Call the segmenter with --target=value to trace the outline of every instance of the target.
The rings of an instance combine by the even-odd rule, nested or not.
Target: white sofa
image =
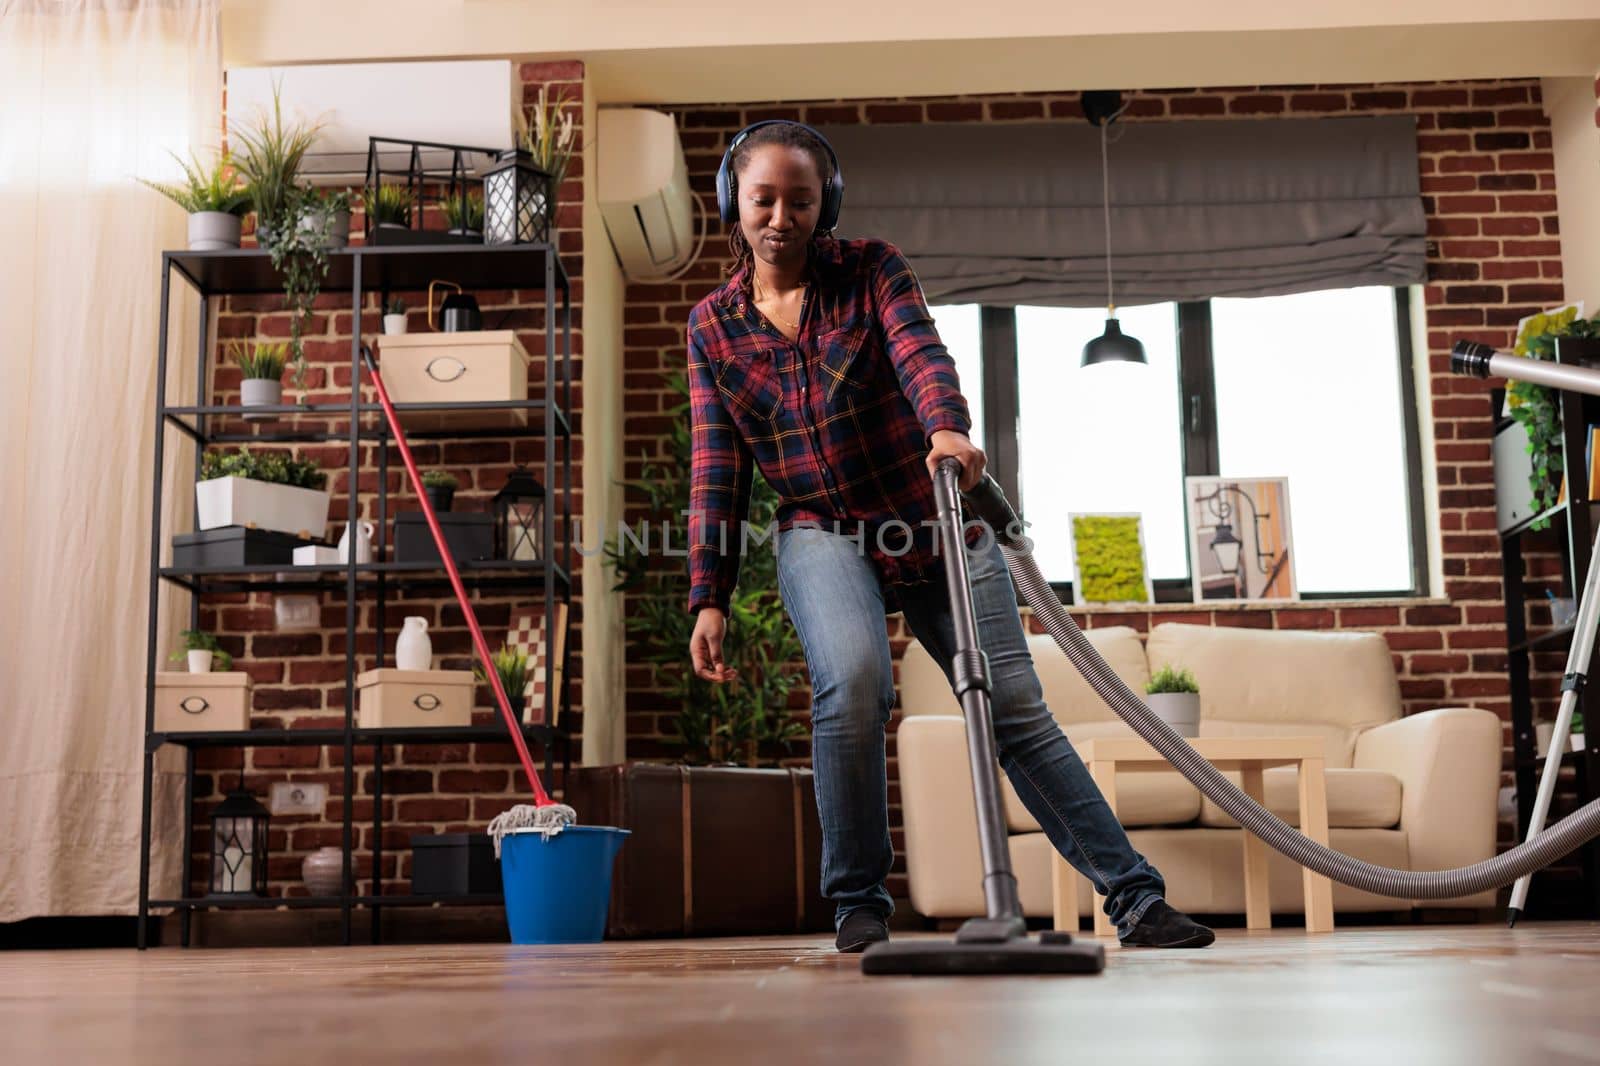
[[[1152,668],[1169,664],[1192,671],[1201,691],[1201,736],[1312,735],[1324,737],[1331,846],[1370,863],[1416,870],[1451,868],[1481,861],[1495,854],[1502,733],[1496,714],[1467,706],[1439,709],[1404,717],[1391,653],[1381,635],[1364,632],[1310,632],[1163,624],[1154,627],[1146,647],[1135,630],[1123,626],[1087,630],[1090,640],[1122,679],[1141,695]],[[911,901],[918,913],[935,918],[962,918],[983,913],[979,848],[963,721],[945,676],[920,643],[911,644],[900,665],[902,719],[898,727],[898,766]],[[1118,775],[1118,811],[1134,846],[1162,872],[1171,904],[1197,914],[1243,913],[1242,846],[1236,823],[1175,772]],[[1029,635],[1030,650],[1051,710],[1071,741],[1132,733],[1086,684],[1048,635]],[[1001,781],[1012,859],[1027,916],[1051,915],[1051,846],[1002,773]],[[1271,902],[1274,913],[1303,913],[1298,866],[1270,851]],[[1267,806],[1293,825],[1297,821],[1295,770],[1286,766],[1264,772]],[[1333,906],[1343,912],[1408,910],[1420,902],[1376,896],[1334,883]],[[1493,890],[1427,906],[1490,907],[1496,902]],[[1098,905],[1086,880],[1075,875],[1080,916]]]

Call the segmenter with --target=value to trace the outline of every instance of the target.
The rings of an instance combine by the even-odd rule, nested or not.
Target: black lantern
[[[266,896],[268,875],[267,855],[269,811],[241,786],[221,802],[211,815],[211,854],[210,895],[228,897]]]
[[[1239,559],[1242,542],[1234,535],[1231,524],[1221,522],[1209,546],[1216,556],[1221,572],[1231,575],[1237,575],[1239,571]]]
[[[550,175],[534,165],[531,154],[518,148],[498,152],[495,165],[483,173],[484,204],[483,240],[486,245],[546,243],[549,239],[550,219],[553,203],[553,189]]]
[[[497,557],[504,560],[534,561],[542,558],[542,540],[545,488],[524,466],[518,466],[509,476],[504,486],[493,499],[493,508]]]

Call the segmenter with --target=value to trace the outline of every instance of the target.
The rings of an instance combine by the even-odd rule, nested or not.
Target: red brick
[[[1285,109],[1285,103],[1282,97],[1265,95],[1250,95],[1232,98],[1228,104],[1229,114],[1281,114]]]
[[[1490,236],[1537,236],[1541,231],[1540,221],[1534,218],[1522,217],[1487,217],[1482,220],[1483,232]],[[1536,270],[1533,276],[1537,276]]]
[[[870,123],[914,123],[923,121],[924,117],[923,106],[919,103],[898,103],[867,105],[865,109],[865,120]]]
[[[1227,109],[1226,101],[1216,97],[1177,97],[1168,101],[1169,113],[1174,117],[1213,116],[1225,114]]]
[[[1045,116],[1042,102],[1035,100],[1020,100],[1018,101],[991,101],[988,105],[990,117],[995,120],[1014,120],[1041,119]]]
[[[439,798],[414,798],[400,800],[397,806],[397,816],[400,821],[434,823],[468,819],[471,808],[469,801],[464,798],[443,799]]]

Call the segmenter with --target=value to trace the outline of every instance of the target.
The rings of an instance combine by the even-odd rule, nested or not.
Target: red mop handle
[[[426,493],[418,470],[395,411],[369,348],[363,344],[360,350],[364,364],[376,388],[379,399],[429,526],[438,551],[470,629],[478,656],[481,660],[524,770],[532,786],[537,806],[547,806],[554,802],[545,790],[535,769],[519,723],[513,713],[491,655],[431,502]]]

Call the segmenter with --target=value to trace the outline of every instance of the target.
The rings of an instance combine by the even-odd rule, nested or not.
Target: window
[[[1377,287],[1117,309],[1123,330],[1143,342],[1149,366],[1104,366],[1084,374],[1078,367],[1083,344],[1103,330],[1105,315],[1099,308],[937,306],[933,310],[974,411],[983,408],[988,434],[978,438],[991,456],[991,470],[1027,519],[1042,572],[1068,594],[1073,570],[1067,516],[1074,511],[1142,513],[1147,556],[1159,601],[1191,600],[1183,490],[1184,475],[1288,476],[1297,583],[1303,598],[1420,594],[1424,590],[1425,544],[1421,531],[1420,452],[1411,373],[1408,290]]]
[[[976,305],[944,305],[930,308],[938,333],[955,362],[963,396],[967,400],[973,424],[970,439],[981,447],[984,439],[983,404],[983,385],[981,369],[981,308]]]

